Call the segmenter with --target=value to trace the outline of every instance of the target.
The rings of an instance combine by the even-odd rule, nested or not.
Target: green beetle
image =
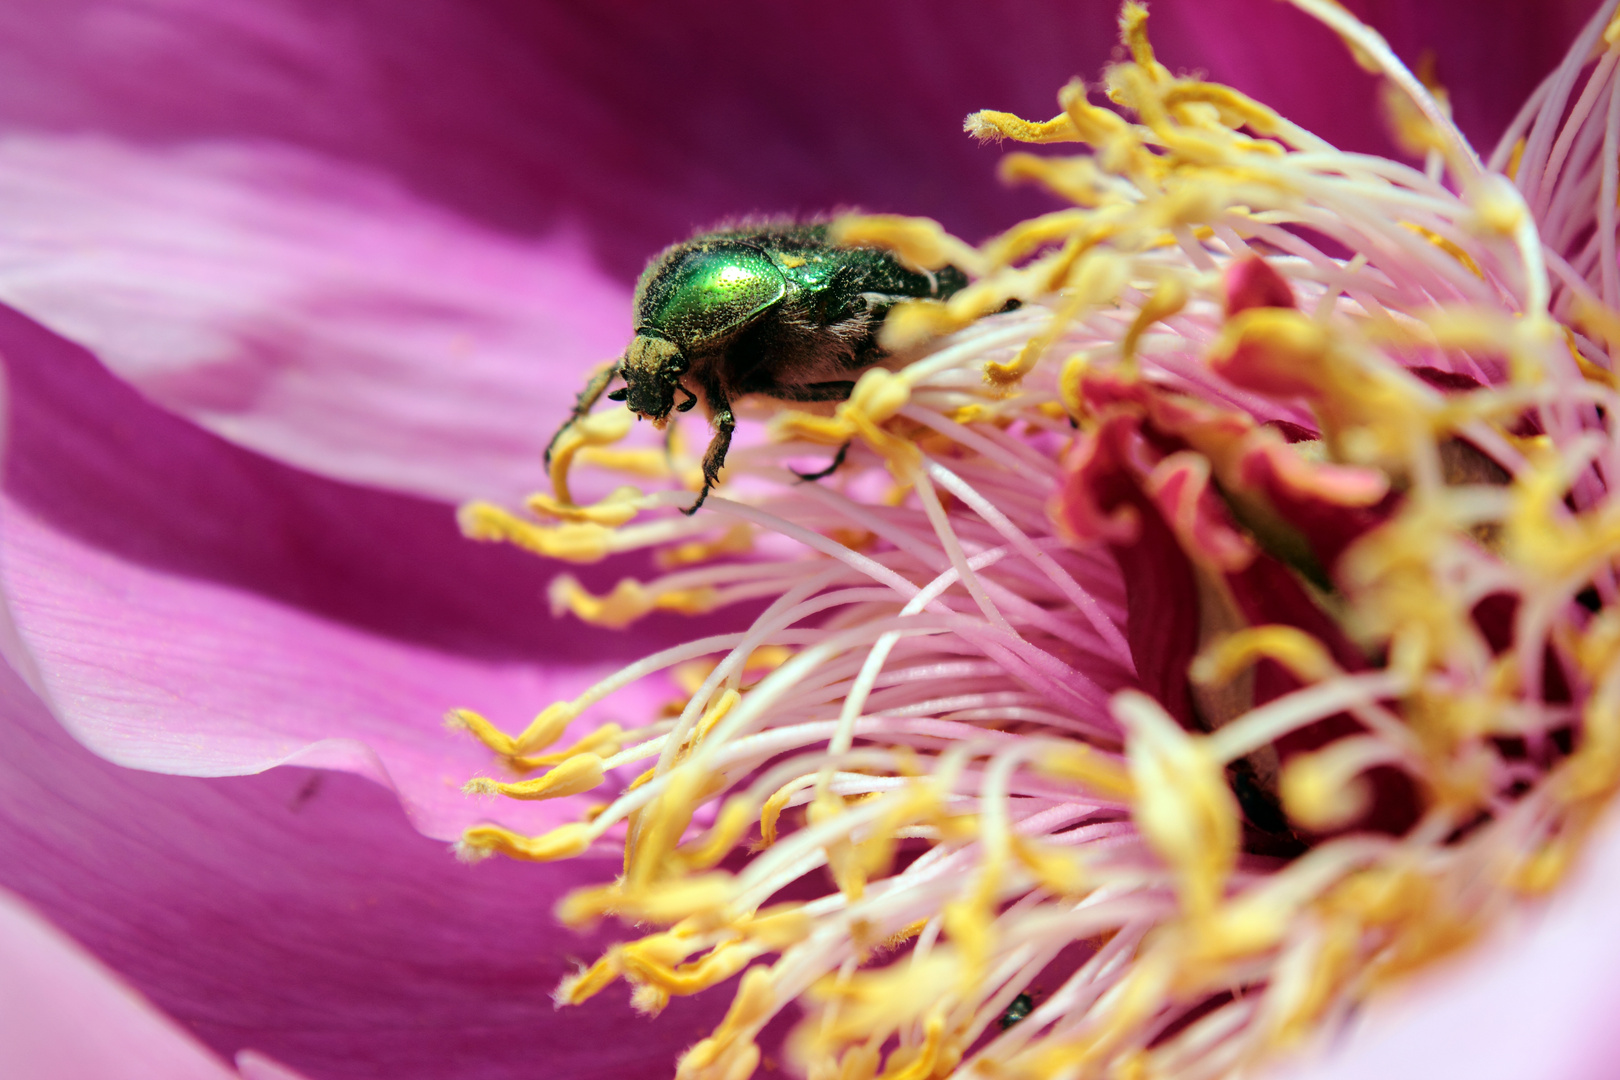
[[[875,340],[885,314],[896,302],[922,298],[945,299],[967,285],[967,276],[951,265],[929,273],[907,269],[890,253],[874,248],[839,246],[829,242],[826,225],[776,222],[740,226],[707,233],[664,250],[641,276],[635,295],[635,337],[621,358],[591,379],[553,443],[592,408],[616,377],[625,385],[607,396],[663,428],[672,411],[686,412],[701,402],[716,429],[703,461],[704,486],[688,515],[700,508],[725,462],[735,423],[731,402],[750,394],[791,402],[840,401],[851,395],[855,376],[887,356]]]
[[[1031,995],[1027,993],[1019,993],[1010,1004],[999,1021],[1000,1027],[1004,1030],[1008,1029],[1027,1018],[1034,1011],[1034,1001]]]

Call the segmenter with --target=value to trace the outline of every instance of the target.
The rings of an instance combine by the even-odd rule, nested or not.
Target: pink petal
[[[15,1080],[231,1080],[234,1074],[135,991],[9,892],[0,888],[0,1075]],[[251,1055],[251,1068],[243,1067],[239,1080],[303,1080],[297,1074],[260,1055]]]
[[[0,298],[91,350],[147,397],[246,447],[335,478],[452,500],[478,496],[514,500],[544,484],[540,452],[566,413],[580,371],[620,351],[629,331],[629,291],[595,271],[578,235],[561,232],[543,241],[511,240],[432,208],[387,179],[283,147],[212,142],[174,150],[139,149],[100,138],[13,136],[0,140]]]
[[[1620,821],[1612,812],[1573,877],[1538,910],[1533,908],[1452,963],[1391,991],[1389,999],[1375,999],[1365,1019],[1320,1061],[1304,1061],[1275,1072],[1276,1080],[1428,1080],[1438,1077],[1467,1077],[1471,1080],[1598,1080],[1615,1076],[1620,1047],[1613,1020],[1620,1007],[1620,922],[1614,917],[1615,897],[1620,889]]]
[[[314,1080],[383,1076],[393,1080],[668,1080],[676,1054],[720,1018],[726,993],[677,1000],[656,1022],[634,1016],[622,989],[611,989],[581,1008],[557,1011],[548,995],[574,958],[593,959],[608,939],[574,934],[556,926],[550,908],[569,887],[611,877],[613,864],[591,859],[545,866],[496,860],[471,867],[456,861],[445,845],[414,833],[390,794],[355,776],[284,768],[257,776],[209,780],[155,775],[111,766],[76,745],[14,676],[0,668],[0,886],[18,894],[225,1061],[245,1050],[275,1058]],[[47,1072],[39,1080],[121,1078],[136,1072]],[[103,1009],[80,1013],[78,1039],[91,1043]],[[0,953],[0,989],[9,985],[9,956]],[[3,1066],[10,1042],[0,1036],[0,1076],[16,1076]],[[176,1069],[153,1078],[203,1079]],[[243,1054],[243,1077],[261,1063]],[[0,930],[0,951],[14,947]]]
[[[1238,88],[1342,148],[1396,156],[1377,99],[1376,80],[1359,68],[1331,32],[1288,4],[1232,4],[1177,0],[1153,5],[1153,37],[1161,59],[1176,71],[1205,67],[1213,78]],[[1459,126],[1485,156],[1538,82],[1558,63],[1599,0],[1545,0],[1531,4],[1506,0],[1350,0],[1345,5],[1385,36],[1398,56],[1416,71],[1427,53],[1434,56],[1437,77],[1447,91]]]
[[[227,444],[144,402],[82,352],[11,314],[0,312],[0,354],[8,357],[13,419],[0,538],[5,591],[41,687],[70,731],[98,752],[121,764],[188,774],[243,773],[291,762],[349,769],[394,786],[418,826],[436,836],[453,836],[469,821],[492,815],[534,829],[574,810],[562,803],[486,803],[461,796],[460,783],[493,767],[489,751],[440,724],[446,709],[464,705],[516,729],[552,700],[576,694],[602,675],[668,641],[703,635],[706,620],[651,618],[633,634],[597,630],[547,615],[543,589],[554,567],[509,548],[472,544],[457,533],[451,508],[324,481]],[[654,713],[670,691],[657,684],[631,688],[603,702],[578,722],[575,735],[611,718],[638,723]],[[622,561],[590,575],[597,588],[644,567]]]

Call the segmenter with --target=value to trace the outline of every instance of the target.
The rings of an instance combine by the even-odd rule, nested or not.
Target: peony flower
[[[1063,78],[1100,69],[1114,12],[1099,7],[1073,41],[1009,38],[1001,19],[961,24],[933,52],[907,23],[836,11],[810,38],[716,13],[711,24],[599,26],[565,14],[413,4],[410,20],[345,8],[315,16],[280,5],[92,4],[16,9],[4,32],[13,61],[0,154],[3,328],[11,413],[2,557],[15,630],[7,635],[5,884],[221,1055],[263,1050],[311,1075],[531,1075],[665,1075],[675,1054],[719,1021],[724,1001],[674,1001],[654,1024],[605,999],[553,1014],[548,994],[569,963],[622,949],[557,931],[547,912],[569,887],[612,878],[602,861],[463,869],[401,821],[444,840],[486,815],[527,836],[575,818],[581,800],[495,806],[462,797],[461,780],[488,767],[487,752],[437,726],[444,708],[459,703],[501,719],[580,693],[640,654],[706,632],[670,615],[624,634],[535,618],[550,570],[455,537],[447,502],[476,496],[510,503],[536,485],[538,452],[587,364],[623,346],[630,275],[647,252],[697,222],[745,209],[840,203],[931,214],[969,237],[1008,225],[1040,201],[994,190],[973,147],[912,117],[999,103],[1033,111]],[[157,1074],[218,1075],[222,1066],[21,907],[6,907],[6,1066],[16,1076],[106,1072],[139,1060]],[[1096,601],[1082,625],[1040,614],[1042,593],[993,595],[1077,651],[1061,670],[1017,646],[997,661],[1072,701],[1078,737],[1107,734],[1106,696],[1131,679],[1120,592],[1106,556],[1040,548]],[[1227,34],[1207,4],[1155,38],[1177,65],[1222,64],[1257,37]],[[1292,94],[1294,118],[1361,148],[1377,142],[1371,109],[1332,127],[1340,93]],[[954,362],[963,371],[1032,334],[1040,322],[1026,311],[970,327]],[[1502,122],[1503,69],[1476,86],[1446,70],[1460,121],[1489,137]],[[672,691],[626,685],[578,726],[646,724]],[[817,83],[760,56],[759,42],[789,39],[829,75]],[[652,566],[630,560],[553,591],[576,603]],[[1325,58],[1333,48],[1267,5],[1264,24]],[[1321,68],[1268,59],[1246,79],[1321,79]],[[1514,41],[1522,93],[1552,60]],[[1053,462],[1064,424],[1050,409],[1051,432],[1029,439]],[[617,65],[587,59],[628,39],[647,42]],[[1560,47],[1572,35],[1541,14],[1531,28]],[[853,770],[826,790],[855,795],[869,773]],[[245,1053],[241,1075],[273,1075],[279,1066]],[[786,131],[763,152],[738,132]],[[804,439],[843,437],[806,421]],[[866,857],[847,854],[846,890]],[[247,780],[204,780],[290,765]]]

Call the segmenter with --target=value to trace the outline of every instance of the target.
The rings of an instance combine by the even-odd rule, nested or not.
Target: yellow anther
[[[629,434],[634,418],[633,414],[624,409],[612,409],[586,416],[563,432],[552,449],[550,465],[550,476],[557,499],[563,503],[572,503],[567,481],[567,475],[575,455],[585,447],[606,445],[618,442]]]
[[[829,226],[829,240],[839,245],[877,247],[890,251],[911,268],[926,272],[936,271],[950,264],[975,277],[984,271],[983,258],[975,249],[950,235],[932,219],[897,215],[867,215],[853,214],[840,217]]]
[[[1039,144],[1081,141],[1068,115],[1064,114],[1044,122],[1033,122],[1022,119],[1011,113],[992,110],[982,110],[969,114],[964,121],[964,132],[981,141],[998,142],[1008,138],[1020,143]]]
[[[1134,0],[1128,0],[1122,7],[1119,18],[1121,40],[1129,50],[1133,61],[1143,72],[1154,78],[1168,78],[1168,72],[1154,59],[1154,52],[1147,33],[1148,8]]]
[[[939,1005],[941,996],[959,983],[960,961],[955,944],[942,944],[924,956],[917,956],[906,962],[856,972],[848,978],[830,974],[813,985],[807,996],[817,1004],[837,1003],[837,1010],[822,1033],[836,1044],[867,1038],[871,1033],[891,1031]]]
[[[496,852],[517,859],[546,862],[576,857],[588,849],[595,835],[590,825],[576,822],[563,825],[539,836],[528,836],[494,825],[475,826],[465,830],[458,845],[458,851],[465,857],[476,858]]]
[[[1522,893],[1533,896],[1544,895],[1556,888],[1564,881],[1580,850],[1581,842],[1585,839],[1584,830],[1575,829],[1572,834],[1562,834],[1530,852],[1517,864],[1507,878],[1506,884]]]
[[[859,416],[869,423],[880,424],[890,419],[909,402],[911,386],[905,379],[883,369],[875,368],[864,372],[857,381],[849,399],[839,410],[842,415]]]
[[[698,614],[711,610],[718,596],[713,589],[705,588],[659,592],[651,591],[635,579],[621,579],[609,594],[599,597],[589,592],[572,576],[564,574],[554,579],[548,590],[553,613],[571,612],[585,622],[619,630],[655,610],[671,610],[686,614]]]
[[[622,959],[618,948],[610,950],[589,968],[563,979],[554,994],[554,1000],[560,1004],[579,1005],[612,984],[622,973]]]
[[[531,756],[526,754],[512,757],[510,762],[517,770],[526,770],[556,765],[578,754],[588,752],[605,759],[618,753],[620,749],[620,737],[624,731],[616,722],[603,725],[564,749],[543,755]]]
[[[630,476],[656,480],[667,479],[675,474],[671,464],[671,452],[663,448],[645,447],[589,446],[580,450],[576,457],[576,463]],[[671,448],[679,445],[679,439],[671,439]],[[677,430],[672,423],[667,430]]]
[[[1127,362],[1134,361],[1138,343],[1143,334],[1154,324],[1180,312],[1187,303],[1188,293],[1185,283],[1175,277],[1166,277],[1159,282],[1152,294],[1142,306],[1121,342],[1121,355]]]
[[[655,556],[658,566],[667,569],[707,562],[728,556],[746,554],[754,549],[754,528],[746,523],[738,523],[727,529],[720,537],[710,540],[692,541],[668,547],[659,548]]]
[[[1087,231],[1090,223],[1087,214],[1078,210],[1060,210],[1019,223],[986,244],[984,250],[986,260],[994,267],[1007,266],[1042,248],[1055,243],[1066,241],[1079,232]],[[1042,163],[1052,163],[1052,159],[1034,157],[1030,155],[1019,154],[1008,156],[1035,167]]]
[[[458,523],[465,537],[476,541],[505,542],[539,555],[577,563],[592,563],[605,558],[610,552],[611,529],[592,521],[568,522],[558,526],[543,526],[520,518],[490,503],[476,501],[463,505],[458,511]]]
[[[1417,158],[1432,152],[1444,152],[1449,145],[1428,116],[1402,87],[1388,80],[1380,83],[1379,102],[1388,129],[1401,149]]]
[[[704,926],[723,926],[729,921],[726,910],[733,894],[733,881],[729,874],[714,873],[690,877],[664,880],[647,889],[627,893],[619,910],[627,917],[655,924],[668,925],[694,918]]]
[[[762,947],[736,942],[726,942],[718,946],[708,955],[694,962],[671,967],[652,959],[640,961],[634,945],[625,948],[627,974],[654,985],[669,994],[686,996],[700,992],[736,974],[765,951]]]
[[[1131,777],[1136,787],[1133,815],[1150,845],[1176,870],[1183,907],[1195,918],[1209,916],[1220,899],[1236,859],[1239,837],[1239,812],[1220,761],[1206,749],[1205,741],[1182,730],[1152,698],[1135,691],[1125,691],[1114,697],[1111,710],[1127,731]]]
[[[1402,221],[1400,225],[1422,237],[1438,248],[1451,256],[1477,278],[1484,280],[1484,272],[1468,252],[1451,240],[1428,228],[1418,224]]]
[[[891,309],[879,333],[879,345],[892,352],[904,352],[960,328],[979,316],[999,309],[1005,301],[1004,290],[991,287],[970,286],[954,295],[949,302],[921,301],[901,302]]]
[[[839,446],[854,437],[854,426],[847,420],[838,416],[830,417],[817,415],[794,410],[787,410],[775,415],[770,422],[771,437],[778,442],[802,440],[826,446]]]
[[[887,432],[881,425],[893,418],[910,400],[911,388],[907,380],[881,368],[872,368],[858,379],[849,399],[839,404],[832,418],[822,417],[793,411],[778,416],[773,425],[773,436],[779,440],[803,439],[827,445],[840,445],[858,436],[890,462],[891,469],[898,477],[917,457],[917,449],[910,441]]]
[[[633,502],[645,496],[640,490],[629,486],[621,486],[603,500],[589,506],[580,507],[542,493],[531,494],[526,500],[527,507],[538,516],[547,516],[570,522],[589,522],[612,528],[620,526],[633,519],[640,512]]]
[[[651,983],[644,982],[635,984],[631,996],[631,1005],[636,1012],[647,1017],[657,1017],[667,1006],[671,996],[668,990]]]
[[[768,908],[753,916],[739,921],[736,927],[738,931],[766,946],[771,951],[782,951],[806,937],[814,927],[814,922],[799,903],[785,903]]]
[[[892,1053],[882,1075],[882,1080],[928,1080],[943,1075],[942,1067],[947,1070],[950,1066],[941,1061],[946,1024],[942,1010],[936,1010],[924,1021],[924,1041],[920,1047],[899,1047]]]
[[[1090,878],[1082,861],[1072,850],[1038,843],[1026,838],[1014,837],[1010,850],[1018,862],[1040,881],[1043,887],[1056,896],[1081,896],[1090,886]]]
[[[1113,303],[1127,282],[1129,271],[1126,261],[1109,252],[1099,249],[1083,252],[1073,247],[1072,280],[1059,306],[1042,332],[1027,342],[1011,365],[992,361],[985,365],[986,382],[999,387],[1009,387],[1022,379],[1083,310]]]
[[[1106,799],[1127,801],[1135,797],[1136,789],[1125,763],[1083,744],[1066,744],[1054,747],[1035,758],[1032,763],[1037,772],[1049,778],[1079,783],[1090,791]]]
[[[752,824],[754,807],[752,801],[742,797],[735,797],[727,800],[715,822],[701,842],[681,846],[676,853],[679,864],[688,871],[710,869],[733,850]]]
[[[1259,134],[1273,136],[1288,126],[1276,112],[1232,88],[1218,84],[1190,80],[1179,82],[1166,90],[1163,99],[1166,108],[1172,110],[1191,103],[1201,103],[1211,105],[1216,109],[1222,123],[1232,129],[1247,127]]]
[[[1350,763],[1330,749],[1297,756],[1288,761],[1281,775],[1280,792],[1284,807],[1290,819],[1308,829],[1323,831],[1343,826],[1365,813],[1370,804],[1371,792],[1365,780],[1343,766]]]
[[[959,424],[970,424],[990,421],[993,415],[990,408],[982,403],[974,402],[959,406],[951,410],[948,415],[950,419]]]
[[[1189,676],[1196,682],[1208,685],[1224,685],[1260,659],[1271,659],[1281,664],[1302,681],[1315,683],[1340,671],[1328,650],[1318,639],[1295,627],[1283,625],[1267,625],[1241,629],[1223,637],[1202,652],[1189,667]]]
[[[740,691],[728,687],[708,707],[695,726],[683,750],[688,750],[692,747],[701,744],[704,739],[741,699]]]
[[[775,988],[769,972],[758,966],[746,971],[728,1013],[713,1035],[698,1042],[682,1056],[678,1066],[677,1080],[749,1080],[759,1063],[760,1051],[752,1036],[775,1008]]]
[[[1073,354],[1065,360],[1059,379],[1059,393],[1063,407],[1069,416],[1077,419],[1086,414],[1086,408],[1082,393],[1083,380],[1091,362],[1089,356],[1084,352]]]
[[[1106,174],[1089,158],[1051,158],[1023,152],[1013,152],[1004,156],[998,167],[999,176],[1008,184],[1031,182],[1043,185],[1056,195],[1085,208],[1118,207],[1125,205],[1121,193],[1107,182]],[[1001,240],[987,244],[986,255],[993,266],[1005,265],[1028,253],[1021,244],[1009,241],[1005,254],[999,247]],[[1081,215],[1077,219],[1083,227],[1095,224],[1094,220]],[[1050,237],[1053,241],[1063,239],[1069,234],[1067,230]],[[1004,236],[1011,237],[1020,230],[1016,227]]]
[[[518,782],[503,782],[484,777],[478,777],[468,781],[463,790],[470,794],[499,794],[519,800],[541,800],[577,794],[593,789],[605,781],[601,758],[591,753],[580,753],[569,758],[540,777]]]
[[[1471,190],[1474,224],[1488,236],[1510,238],[1524,222],[1528,211],[1521,196],[1504,177],[1487,177],[1478,181]]]
[[[784,785],[769,797],[762,806],[760,815],[761,833],[761,847],[768,847],[776,843],[779,818],[790,799],[807,785],[800,780],[794,780]]]
[[[666,789],[642,814],[640,828],[633,831],[626,848],[626,885],[630,891],[641,891],[663,876],[666,859],[672,854],[690,822],[699,800],[712,780],[689,763],[669,772]]]
[[[560,701],[547,706],[520,735],[514,738],[497,729],[485,718],[471,710],[461,709],[452,710],[446,717],[446,724],[453,729],[466,730],[486,746],[504,757],[515,758],[549,746],[559,738],[570,723],[580,715],[584,708],[572,701]]]
[[[1065,115],[1081,140],[1101,150],[1119,155],[1122,150],[1128,159],[1136,159],[1141,155],[1142,149],[1128,122],[1111,110],[1089,104],[1085,84],[1075,79],[1060,90],[1059,99],[1065,110]],[[1121,168],[1126,161],[1109,159],[1104,162],[1104,169],[1121,172],[1132,171]]]

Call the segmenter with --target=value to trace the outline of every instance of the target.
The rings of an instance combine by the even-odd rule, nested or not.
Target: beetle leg
[[[549,466],[553,449],[560,438],[576,423],[590,412],[612,381],[619,374],[620,360],[615,360],[592,375],[585,387],[581,392],[569,417],[553,436],[547,445],[544,455],[544,463]]]
[[[702,465],[704,481],[703,486],[694,504],[683,512],[690,517],[702,506],[709,492],[718,482],[720,471],[724,466],[735,425],[735,419],[731,409],[728,396],[716,385],[704,385],[705,397],[713,413],[715,433],[707,449]]]
[[[800,473],[796,470],[790,469],[801,482],[812,482],[830,476],[843,465],[848,451],[851,445],[851,441],[846,441],[838,450],[831,463],[828,467],[813,473]]]

